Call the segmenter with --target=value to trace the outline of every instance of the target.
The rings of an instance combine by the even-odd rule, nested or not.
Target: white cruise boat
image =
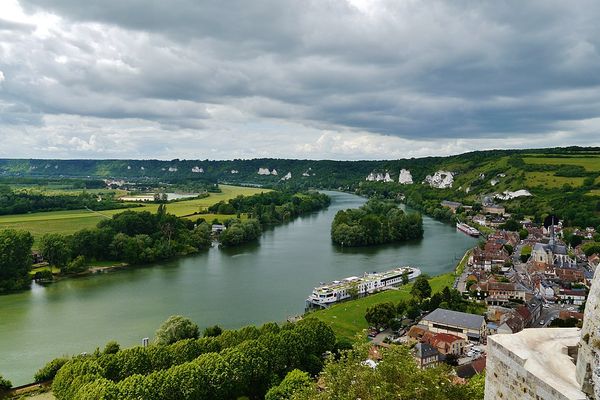
[[[480,236],[480,232],[476,229],[464,223],[457,223],[456,225],[457,229],[462,232],[470,236],[474,237],[478,237]]]
[[[375,292],[402,285],[402,277],[405,273],[408,274],[408,279],[413,280],[422,273],[418,268],[405,266],[378,273],[365,273],[362,277],[352,276],[344,279],[340,281],[336,281],[316,287],[306,301],[308,308],[313,307],[326,307],[337,302],[350,298],[355,290],[355,295],[361,297]]]

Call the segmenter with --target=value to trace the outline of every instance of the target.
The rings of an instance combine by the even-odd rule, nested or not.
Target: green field
[[[580,166],[584,167],[586,171],[600,171],[600,156],[591,156],[587,157],[558,157],[554,158],[550,157],[523,157],[523,161],[528,164],[545,165],[571,165]]]
[[[37,241],[43,234],[53,232],[71,234],[82,229],[95,227],[98,222],[113,215],[125,211],[122,209],[95,212],[84,210],[59,211],[0,216],[0,229],[23,229],[31,232]],[[167,205],[167,212],[180,216],[188,215],[205,209],[211,205],[223,200],[226,201],[239,195],[251,195],[266,191],[266,189],[220,185],[222,193],[210,193],[210,197],[175,202]],[[204,214],[192,217],[195,219],[201,217],[209,222],[216,218],[222,220],[232,218],[229,215]],[[131,208],[135,211],[147,211],[156,212],[158,204],[144,204],[143,207]]]
[[[343,337],[352,340],[368,326],[364,316],[368,307],[376,304],[390,301],[396,303],[402,300],[407,300],[411,297],[410,292],[412,284],[400,287],[396,290],[390,290],[368,296],[360,299],[344,302],[333,306],[327,309],[316,311],[310,314],[331,326],[337,337]],[[453,282],[455,277],[454,273],[448,273],[431,278],[429,282],[432,288],[433,293],[441,290],[446,286],[452,287]]]
[[[525,175],[525,182],[527,187],[561,188],[563,185],[568,184],[574,187],[578,187],[583,184],[584,178],[582,177],[564,177],[554,176],[554,172],[527,172]]]

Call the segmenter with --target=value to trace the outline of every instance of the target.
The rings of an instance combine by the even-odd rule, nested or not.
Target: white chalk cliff
[[[291,172],[289,172],[279,180],[283,181],[291,179],[292,175]]]
[[[413,184],[413,179],[410,170],[402,169],[401,170],[399,176],[399,183],[402,184]]]
[[[520,197],[525,197],[532,196],[532,194],[527,190],[523,189],[512,192],[510,191],[504,191],[503,193],[494,195],[496,198],[502,200],[509,200]]]
[[[443,171],[439,170],[441,171],[436,171],[434,175],[427,175],[423,183],[429,184],[432,187],[441,189],[446,188],[451,188],[453,184],[454,180],[454,176],[452,172],[447,171]]]
[[[271,173],[269,169],[267,168],[259,168],[258,172],[256,173],[259,175],[270,175]]]
[[[195,173],[202,173],[204,172],[203,168],[201,168],[197,166],[196,166],[192,168],[192,172]]]

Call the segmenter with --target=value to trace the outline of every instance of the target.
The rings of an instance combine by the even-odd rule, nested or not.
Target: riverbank
[[[326,309],[309,312],[310,316],[315,317],[328,324],[333,330],[338,338],[342,338],[353,341],[369,326],[364,317],[368,308],[376,304],[387,302],[397,303],[402,300],[409,300],[411,296],[410,292],[413,284],[409,283],[400,287],[396,290],[389,290],[374,294],[358,299],[343,302],[332,306]],[[454,271],[442,274],[432,277],[429,281],[433,293],[440,291],[447,286],[452,288],[454,282],[462,273],[473,249],[468,249],[457,265]]]
[[[423,239],[398,245],[384,245],[373,248],[339,248],[330,242],[331,221],[338,210],[358,207],[365,202],[364,198],[344,193],[324,191],[333,199],[329,207],[264,231],[259,242],[226,249],[213,248],[195,255],[157,263],[145,268],[130,268],[73,279],[65,279],[50,285],[33,284],[31,290],[0,297],[0,373],[17,385],[30,382],[36,370],[52,359],[67,354],[79,354],[115,339],[123,348],[140,344],[143,337],[152,337],[158,325],[171,315],[184,315],[196,321],[202,329],[217,324],[226,329],[236,329],[246,325],[259,325],[269,321],[283,321],[286,316],[304,313],[305,298],[320,281],[327,282],[347,276],[359,275],[367,271],[385,271],[400,265],[414,265],[430,276],[443,274],[453,270],[465,251],[476,244],[476,240],[460,233],[453,227],[423,216],[425,234]]]

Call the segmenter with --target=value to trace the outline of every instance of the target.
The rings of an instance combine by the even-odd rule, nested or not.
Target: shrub
[[[38,383],[39,382],[43,382],[48,381],[54,379],[54,378],[62,366],[66,364],[70,359],[63,357],[61,358],[56,358],[47,363],[44,367],[38,370],[34,376],[34,382]]]
[[[180,340],[192,338],[197,339],[199,336],[199,327],[189,319],[179,315],[175,315],[166,320],[159,328],[156,332],[156,337],[155,341],[157,344],[166,345],[176,342]]]
[[[114,354],[120,351],[120,345],[115,341],[109,341],[105,346],[105,347],[103,351],[104,354]]]
[[[12,386],[12,382],[2,377],[2,375],[0,375],[0,394],[1,392],[9,390]]]

